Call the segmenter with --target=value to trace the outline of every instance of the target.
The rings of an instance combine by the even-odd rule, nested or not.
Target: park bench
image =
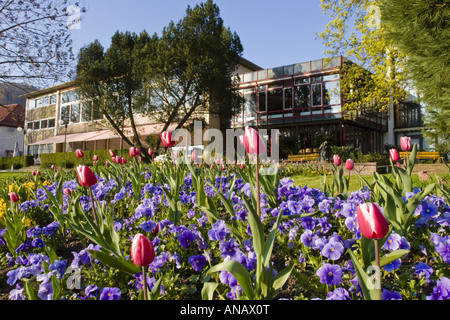
[[[319,153],[312,153],[310,154],[303,154],[293,155],[289,155],[287,161],[290,162],[298,162],[313,161],[321,159]]]
[[[439,152],[434,152],[418,151],[416,156],[416,160],[432,160],[436,161],[439,160],[440,156]],[[400,156],[401,158],[405,158],[406,156],[406,152],[400,152]],[[410,155],[410,153],[408,153],[408,158]]]

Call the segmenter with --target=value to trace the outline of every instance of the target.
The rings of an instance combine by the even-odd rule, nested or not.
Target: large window
[[[52,94],[52,95],[45,96],[34,99],[29,99],[28,102],[28,109],[32,109],[44,107],[52,105],[55,105],[57,101],[57,97],[56,94]]]

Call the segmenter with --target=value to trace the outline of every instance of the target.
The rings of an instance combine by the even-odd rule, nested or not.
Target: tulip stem
[[[144,296],[144,300],[148,300],[147,286],[146,271],[146,267],[144,266],[142,266],[143,285]]]
[[[379,250],[378,239],[374,239],[375,249],[376,270],[376,284],[378,300],[382,300],[381,281],[380,258],[379,260]]]
[[[256,154],[256,193],[257,209],[257,213],[259,217],[261,216],[260,207],[260,193],[259,174],[259,156],[260,155]]]
[[[92,211],[94,219],[95,224],[98,225],[96,212],[95,206],[94,199],[91,187],[88,187],[90,194],[92,209]]]

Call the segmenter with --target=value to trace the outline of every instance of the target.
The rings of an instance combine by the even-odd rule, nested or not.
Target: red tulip
[[[71,189],[69,188],[64,188],[64,190],[63,190],[65,195],[68,196],[72,195],[71,194]]]
[[[54,172],[56,169],[55,165],[51,165],[51,168]]]
[[[19,197],[18,196],[15,192],[11,192],[10,194],[9,192],[10,200],[13,204],[14,203],[18,201],[19,201]]]
[[[155,254],[154,250],[153,245],[150,239],[145,236],[141,234],[137,234],[134,238],[132,243],[131,250],[131,257],[133,261],[136,265],[140,267],[147,266],[154,260]]]
[[[109,149],[109,153],[112,158],[116,156],[113,150],[111,149]]]
[[[130,157],[136,157],[140,155],[140,151],[139,148],[135,147],[130,147],[129,149],[129,153]]]
[[[352,170],[354,166],[354,161],[351,159],[347,159],[346,162],[346,169],[348,170]]]
[[[113,162],[120,164],[121,163],[121,159],[123,159],[119,156],[115,156],[113,159]]]
[[[37,173],[33,170],[31,173],[32,176],[35,176],[36,174]]]
[[[364,203],[357,206],[357,219],[359,227],[361,232],[366,238],[371,239],[381,239],[386,235],[389,230],[389,226],[387,221],[383,214],[383,210],[378,204],[374,203]]]
[[[152,235],[156,235],[159,231],[160,225],[159,227],[159,223],[157,223],[153,230],[151,232]]]
[[[79,165],[76,169],[78,178],[80,184],[85,187],[89,187],[94,185],[97,183],[97,179],[95,175],[88,166],[83,165]]]
[[[335,154],[333,157],[333,161],[335,166],[340,166],[342,162],[340,157],[338,156],[340,155]]]
[[[127,162],[127,159],[122,157],[121,159],[121,163],[124,164],[128,163]]]
[[[84,156],[84,154],[82,150],[80,149],[78,149],[75,151],[75,155],[79,158],[83,158]]]
[[[94,155],[93,157],[93,161],[98,161],[99,157],[98,159],[98,155]]]
[[[390,157],[393,162],[397,162],[400,158],[398,151],[395,149],[389,149],[389,153]]]
[[[400,146],[403,151],[410,151],[412,147],[411,144],[411,138],[409,137],[405,136],[400,138]]]
[[[148,150],[148,153],[151,157],[154,153],[154,152],[150,147]]]
[[[259,134],[256,130],[252,128],[247,126],[244,131],[244,135],[239,137],[240,141],[245,147],[247,153],[251,155],[258,154],[262,154],[266,152],[266,146],[263,140]]]
[[[172,136],[170,132],[164,131],[166,132],[161,133],[160,138],[161,136],[161,141],[162,141],[165,147],[171,147],[175,145],[175,141],[173,139],[172,141]]]

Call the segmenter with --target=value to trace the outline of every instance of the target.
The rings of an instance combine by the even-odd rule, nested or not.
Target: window
[[[284,109],[292,109],[293,105],[293,89],[291,88],[285,88],[284,91]]]
[[[62,92],[61,98],[61,102],[62,104],[71,102],[79,100],[78,95],[75,91],[71,90],[73,91],[67,91],[63,93]]]
[[[268,111],[272,111],[281,110],[283,109],[283,90],[281,89],[276,89],[268,92]]]
[[[267,110],[267,105],[266,98],[267,100],[266,86],[260,86],[258,87],[259,91],[258,100],[259,105],[258,108],[259,112],[266,112]]]
[[[82,122],[86,122],[91,120],[92,118],[92,103],[90,102],[83,102],[82,104],[81,121]]]
[[[341,103],[340,98],[340,85],[339,81],[333,81],[331,82],[325,82],[323,83],[324,87],[323,92],[324,90],[323,97],[324,101],[323,105],[332,105],[339,104]]]
[[[36,99],[32,99],[28,100],[28,109],[34,109],[36,106]]]
[[[46,119],[42,120],[41,119],[40,125],[41,129],[44,129],[48,127],[48,120]]]
[[[32,122],[28,122],[27,125],[27,129],[29,130],[33,130],[34,128],[34,123]]]
[[[35,121],[34,123],[33,130],[39,130],[40,128],[40,122],[39,121]]]
[[[295,87],[295,95],[294,99],[295,101],[295,107],[298,108],[309,109],[310,105],[310,88],[307,84],[306,86],[301,86]]]
[[[55,118],[50,118],[52,119],[48,119],[48,128],[54,128],[55,126]]]
[[[314,84],[311,86],[312,92],[312,102],[313,107],[316,106],[321,106],[322,104],[322,84]]]
[[[80,112],[80,104],[73,104],[72,106],[71,104],[70,118],[70,122],[75,123],[81,122],[80,121],[80,117],[81,113]]]
[[[62,120],[68,122],[69,122],[69,115],[70,109],[70,105],[64,105],[66,106],[62,106],[61,109],[60,120]]]

